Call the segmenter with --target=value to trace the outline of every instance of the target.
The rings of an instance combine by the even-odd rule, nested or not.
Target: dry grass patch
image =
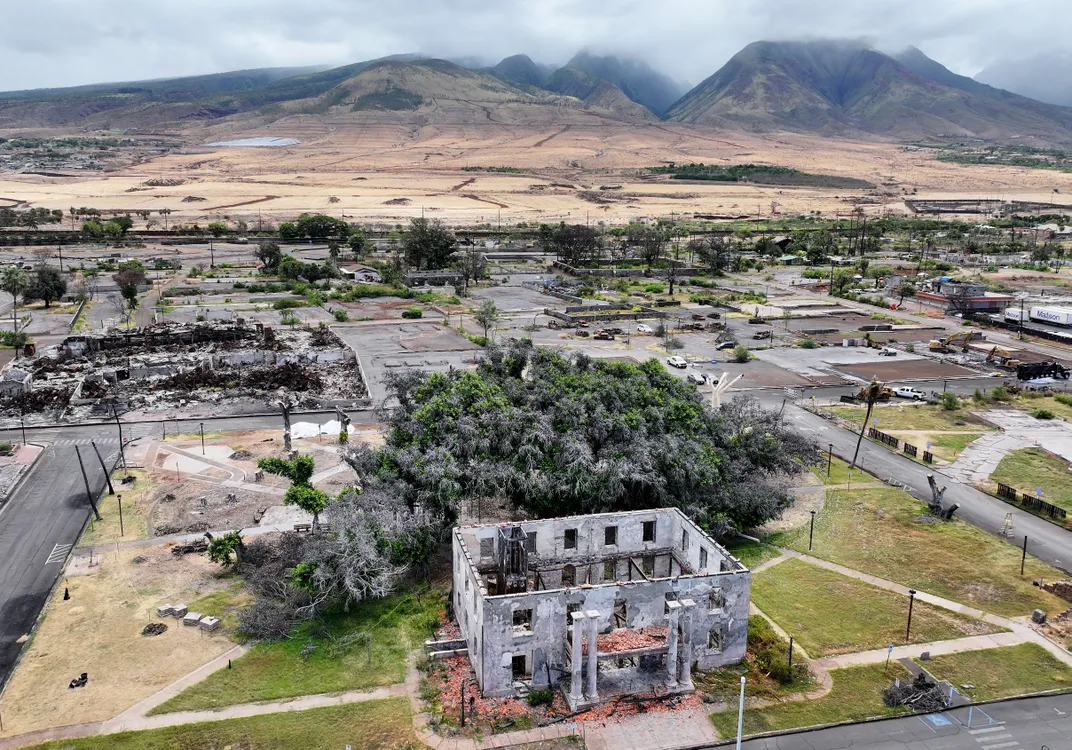
[[[132,470],[128,473],[136,479],[134,483],[125,485],[120,482],[125,473],[121,470],[116,472],[112,479],[116,494],[122,497],[122,535],[121,530],[119,510],[119,501],[116,495],[103,495],[98,503],[99,510],[102,516],[102,520],[91,519],[79,542],[79,546],[97,545],[125,541],[145,539],[150,536],[148,529],[148,517],[154,492],[154,481],[145,470]]]
[[[229,589],[231,579],[218,577],[219,569],[202,556],[173,557],[168,546],[106,553],[95,558],[100,561],[95,573],[61,581],[46,608],[43,619],[7,687],[0,708],[4,716],[4,735],[110,718],[233,647],[225,631],[205,635],[199,628],[184,627],[178,619],[164,618],[169,630],[159,636],[141,636],[142,629],[149,621],[159,621],[154,609],[162,603],[189,603],[212,592]],[[85,688],[68,690],[68,682],[85,671],[90,679]],[[64,586],[70,589],[70,601],[63,601]]]

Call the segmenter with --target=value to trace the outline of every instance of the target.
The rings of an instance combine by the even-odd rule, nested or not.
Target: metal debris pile
[[[892,685],[885,690],[883,696],[885,705],[890,707],[907,706],[914,711],[923,713],[940,712],[949,707],[949,702],[938,684],[933,681],[924,673],[920,673],[910,682],[899,679]]]

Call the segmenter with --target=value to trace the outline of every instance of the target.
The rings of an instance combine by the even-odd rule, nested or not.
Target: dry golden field
[[[203,222],[218,218],[282,221],[304,211],[320,211],[361,221],[401,222],[423,213],[457,224],[504,221],[602,220],[616,224],[640,217],[676,214],[764,215],[818,211],[827,216],[861,207],[869,213],[905,212],[904,197],[911,190],[919,197],[982,197],[1072,203],[1072,174],[1010,167],[947,164],[934,159],[932,154],[881,141],[861,142],[802,135],[717,131],[669,123],[624,122],[590,112],[520,105],[453,107],[416,114],[369,112],[288,116],[273,122],[237,117],[181,133],[184,149],[115,171],[74,177],[0,174],[0,196],[47,208],[89,206],[105,210],[172,209],[170,222]],[[791,167],[809,172],[865,179],[877,185],[873,190],[801,188],[676,181],[646,173],[643,168],[670,161],[724,164],[761,163]],[[283,148],[226,148],[206,146],[212,141],[261,135],[297,138],[301,144]],[[512,167],[522,173],[465,172],[466,167]],[[184,182],[168,187],[147,187],[146,181],[163,178]]]

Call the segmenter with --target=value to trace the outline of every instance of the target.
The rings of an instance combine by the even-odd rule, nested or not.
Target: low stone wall
[[[1041,588],[1069,602],[1072,602],[1072,580],[1061,580],[1053,582],[1041,584]]]

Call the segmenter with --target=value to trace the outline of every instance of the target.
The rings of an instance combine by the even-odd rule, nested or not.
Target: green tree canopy
[[[59,270],[50,266],[41,266],[36,269],[25,294],[26,298],[43,300],[47,309],[52,302],[61,298],[67,291],[67,280]]]
[[[313,239],[344,238],[349,237],[350,229],[348,222],[323,214],[302,214],[295,224],[298,237]]]
[[[280,247],[277,243],[269,241],[260,243],[255,253],[258,258],[266,271],[273,272],[278,268],[282,255]]]
[[[292,483],[284,495],[284,504],[296,506],[313,515],[314,527],[319,524],[319,515],[326,507],[328,500],[326,493],[316,489],[311,485],[310,481],[315,469],[315,459],[308,455],[298,455],[292,459],[270,458],[263,458],[258,461],[258,467],[266,472],[287,478]]]
[[[406,263],[419,270],[426,269],[441,269],[449,266],[457,246],[457,239],[440,221],[418,218],[411,221],[410,227],[403,237],[402,242]]]
[[[758,525],[776,516],[793,501],[780,478],[819,461],[818,446],[786,425],[776,412],[765,410],[752,398],[735,398],[715,413],[694,387],[670,375],[657,359],[638,365],[589,359],[580,353],[569,358],[522,341],[506,349],[492,348],[475,372],[391,374],[387,384],[399,405],[392,414],[389,436],[382,449],[356,448],[352,463],[362,476],[390,484],[412,506],[431,508],[451,519],[461,504],[484,498],[506,501],[516,509],[541,517],[677,506],[714,534],[723,535]]]

